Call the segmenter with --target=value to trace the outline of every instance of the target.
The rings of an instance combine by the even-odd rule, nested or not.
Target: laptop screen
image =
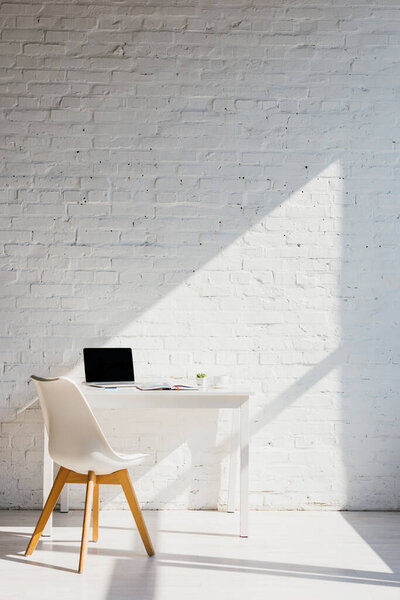
[[[132,353],[131,348],[83,348],[84,359],[84,363],[86,382],[115,382],[134,381],[134,373]]]

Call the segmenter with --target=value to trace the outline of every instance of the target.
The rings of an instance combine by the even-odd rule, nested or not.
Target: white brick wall
[[[1,359],[0,506],[39,507],[41,490],[41,415],[35,408],[17,419],[14,412],[33,397],[29,374],[79,373],[82,346],[106,344],[133,346],[138,377],[225,373],[254,390],[251,412],[251,507],[256,508],[399,508],[399,281],[399,100],[400,4],[391,0],[320,0],[216,0],[212,2],[83,2],[3,2],[0,7],[1,147]],[[116,448],[149,451],[149,461],[133,473],[141,500],[148,507],[221,507],[226,503],[229,415],[210,412],[150,414],[141,410],[128,416],[106,411],[98,415]],[[122,499],[109,489],[103,504],[115,507]],[[73,505],[82,503],[82,492],[74,489]]]

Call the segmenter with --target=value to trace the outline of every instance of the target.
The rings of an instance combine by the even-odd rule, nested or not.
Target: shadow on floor
[[[400,544],[400,513],[395,511],[391,512],[367,512],[363,511],[355,512],[342,512],[341,516],[385,563],[393,572],[400,574],[400,557],[397,551]]]
[[[88,554],[114,558],[115,562],[107,597],[109,600],[122,597],[119,588],[121,579],[124,579],[124,589],[133,594],[140,593],[141,599],[154,597],[156,583],[159,579],[160,573],[169,569],[203,570],[206,577],[208,572],[218,572],[262,575],[286,578],[349,583],[389,587],[400,587],[400,556],[395,550],[399,547],[400,529],[400,513],[377,513],[354,512],[341,514],[342,517],[386,563],[392,572],[335,567],[293,562],[262,560],[224,556],[216,556],[207,549],[205,554],[158,552],[155,557],[149,558],[141,547],[139,536],[132,525],[132,550],[122,549],[89,544]],[[75,569],[43,562],[39,559],[41,551],[49,550],[56,553],[76,554],[78,560],[79,551],[77,547],[79,536],[74,540],[58,539],[52,540],[44,538],[39,543],[34,560],[23,556],[30,533],[31,522],[35,520],[36,515],[28,513],[11,515],[8,512],[7,527],[20,527],[22,531],[3,531],[0,536],[0,560],[74,573]],[[211,533],[172,529],[157,529],[157,515],[151,515],[151,535],[155,543],[160,533],[169,534],[187,534],[203,536],[210,536],[210,549],[214,543],[213,539],[215,535],[225,537],[221,532]],[[69,514],[68,527],[80,524],[82,516],[80,512]],[[56,515],[57,526],[65,524],[65,519],[60,515]],[[105,526],[104,529],[115,529],[129,531],[130,527],[113,527]],[[228,533],[228,537],[236,537]]]
[[[113,600],[118,597],[118,583],[123,576],[126,586],[134,593],[139,588],[145,594],[142,598],[152,598],[158,570],[164,567],[171,567],[189,569],[201,569],[207,571],[225,571],[225,572],[274,576],[279,577],[350,583],[379,586],[400,587],[400,574],[384,573],[378,571],[358,570],[315,566],[290,563],[237,559],[208,556],[185,555],[169,553],[160,553],[151,561],[141,561],[138,569],[131,573],[127,574],[126,563],[122,560],[116,561],[115,567],[107,598]],[[125,582],[128,576],[130,582]]]

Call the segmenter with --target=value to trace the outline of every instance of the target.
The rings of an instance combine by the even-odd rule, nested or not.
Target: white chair
[[[81,391],[75,383],[66,377],[48,379],[32,376],[36,386],[49,438],[49,452],[53,460],[59,464],[60,468],[26,551],[24,555],[32,555],[65,483],[87,483],[79,566],[80,574],[84,569],[86,558],[91,514],[93,506],[93,540],[98,541],[99,484],[121,484],[146,550],[150,557],[155,553],[129,475],[127,468],[136,464],[146,455],[142,454],[128,455],[116,453],[108,443],[93,413]]]

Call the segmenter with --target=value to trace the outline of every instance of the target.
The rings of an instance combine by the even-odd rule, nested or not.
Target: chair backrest
[[[77,471],[84,460],[89,456],[95,454],[114,454],[103,433],[91,409],[81,391],[73,381],[65,377],[46,379],[35,376],[31,376],[36,386],[49,438],[49,452],[54,461],[63,466],[70,465]]]

